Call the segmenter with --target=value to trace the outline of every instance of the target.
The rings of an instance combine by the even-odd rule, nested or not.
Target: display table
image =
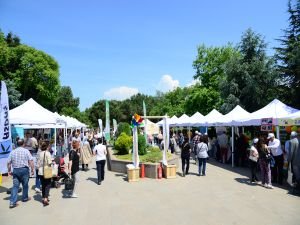
[[[138,168],[132,167],[134,166],[130,164],[130,165],[125,166],[127,167],[127,170],[128,182],[132,182],[139,181],[140,175],[140,170],[139,166]]]
[[[172,164],[173,165],[163,165],[164,178],[165,177],[167,179],[176,178],[176,173],[177,169],[176,165]]]

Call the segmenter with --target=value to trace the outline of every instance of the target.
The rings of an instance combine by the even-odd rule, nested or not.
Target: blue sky
[[[104,1],[60,0],[42,1],[32,0],[0,0],[0,27],[4,33],[11,31],[19,36],[24,43],[46,52],[54,57],[60,65],[60,83],[71,87],[75,96],[80,98],[80,109],[83,110],[102,98],[115,99],[125,98],[137,92],[154,95],[156,90],[166,91],[177,86],[185,86],[191,83],[195,72],[191,65],[197,54],[197,46],[203,43],[208,46],[221,46],[230,42],[234,44],[238,43],[243,32],[249,27],[264,36],[269,48],[268,52],[273,53],[272,48],[278,44],[275,40],[283,34],[281,30],[287,27],[287,0],[251,0],[246,1],[236,0],[213,0],[209,1],[191,0],[184,1],[180,0],[111,0]]]

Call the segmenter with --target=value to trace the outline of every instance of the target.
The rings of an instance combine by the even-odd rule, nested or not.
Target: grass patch
[[[148,147],[147,150],[148,151],[147,154],[139,156],[140,160],[140,162],[146,162],[157,163],[161,161],[162,159],[162,151],[157,147]],[[117,159],[123,160],[127,160],[132,161],[132,154],[120,155],[118,155],[117,151],[114,151],[114,155],[115,155]],[[167,153],[167,157],[169,160],[172,156],[172,154],[171,153]]]

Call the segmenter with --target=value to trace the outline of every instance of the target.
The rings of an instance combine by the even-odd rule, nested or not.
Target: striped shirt
[[[33,158],[30,153],[29,150],[22,147],[19,147],[17,148],[11,152],[10,157],[9,155],[8,163],[10,163],[12,164],[12,168],[18,168],[29,167],[29,161],[33,160]]]

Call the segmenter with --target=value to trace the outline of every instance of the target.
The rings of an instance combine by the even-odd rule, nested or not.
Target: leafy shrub
[[[146,145],[146,141],[144,136],[142,135],[138,135],[138,151],[139,155],[145,155],[147,152]]]
[[[130,149],[132,148],[132,137],[127,135],[125,132],[122,132],[117,139],[114,144],[114,148],[119,152],[117,153],[121,155],[125,154],[128,154]]]
[[[162,151],[158,148],[160,147],[154,146],[148,146],[147,148],[147,152],[148,151],[152,152],[150,153],[155,152],[160,152]]]
[[[132,134],[132,132],[130,124],[129,124],[125,122],[122,122],[118,124],[117,132],[117,136],[118,136],[123,133],[127,134],[129,136],[133,135]]]

